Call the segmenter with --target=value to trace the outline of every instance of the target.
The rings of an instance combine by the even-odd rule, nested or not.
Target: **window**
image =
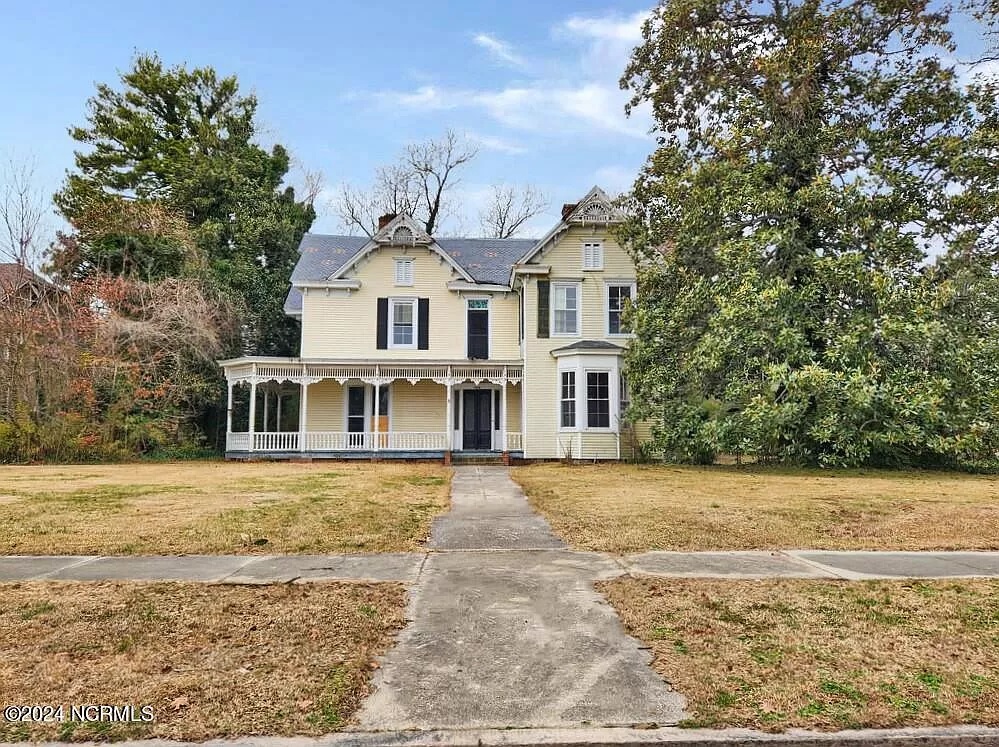
[[[415,347],[415,340],[414,333],[416,318],[416,299],[390,299],[391,311],[391,326],[390,347]]]
[[[553,329],[552,334],[566,336],[579,334],[579,308],[580,286],[576,283],[554,283],[553,287],[552,300],[553,311],[552,316]]]
[[[585,242],[583,245],[583,270],[603,270],[603,261],[602,242]]]
[[[466,343],[467,357],[471,359],[488,359],[489,355],[489,299],[468,299],[466,321],[467,339]]]
[[[410,258],[395,258],[395,285],[400,286],[413,286],[413,260]]]
[[[619,416],[623,423],[626,416],[627,410],[630,405],[630,395],[628,389],[627,381],[625,376],[622,372],[619,377]]]
[[[560,427],[565,428],[575,428],[576,424],[576,408],[575,375],[575,371],[562,371],[561,376],[560,405]]]
[[[609,373],[605,371],[600,372],[588,371],[586,375],[587,389],[587,428],[610,428],[610,406]]]
[[[632,331],[622,320],[622,313],[626,306],[633,299],[633,284],[608,284],[608,298],[607,311],[608,333],[612,335],[628,334]]]
[[[379,387],[379,394],[378,411],[377,415],[387,417],[389,413],[390,386],[386,386]],[[371,395],[369,405],[369,415],[375,416],[375,411],[374,396]]]

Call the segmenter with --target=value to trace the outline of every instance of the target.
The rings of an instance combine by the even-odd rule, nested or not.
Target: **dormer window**
[[[412,286],[414,281],[413,262],[413,258],[395,258],[395,286]]]
[[[602,242],[598,241],[583,242],[583,270],[603,270],[603,247]]]

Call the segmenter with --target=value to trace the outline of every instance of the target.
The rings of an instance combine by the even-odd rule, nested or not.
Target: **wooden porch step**
[[[465,452],[457,451],[452,453],[452,463],[458,465],[500,465],[504,463],[501,452]]]

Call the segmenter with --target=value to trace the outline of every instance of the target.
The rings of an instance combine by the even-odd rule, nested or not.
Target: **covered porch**
[[[522,362],[410,362],[328,361],[258,357],[221,361],[228,384],[226,458],[449,458],[452,452],[522,455]]]

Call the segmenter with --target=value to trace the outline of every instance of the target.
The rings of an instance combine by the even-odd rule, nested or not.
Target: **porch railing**
[[[322,432],[305,432],[305,451],[394,451],[446,450],[447,446],[447,432],[393,432],[376,434],[372,432]],[[227,433],[227,451],[292,452],[300,450],[300,434],[296,432],[258,432],[253,433]]]
[[[518,432],[506,432],[506,451],[520,451],[523,449],[522,442],[522,434]]]
[[[251,440],[251,434],[247,433],[228,433],[226,448],[231,451],[249,451]]]

